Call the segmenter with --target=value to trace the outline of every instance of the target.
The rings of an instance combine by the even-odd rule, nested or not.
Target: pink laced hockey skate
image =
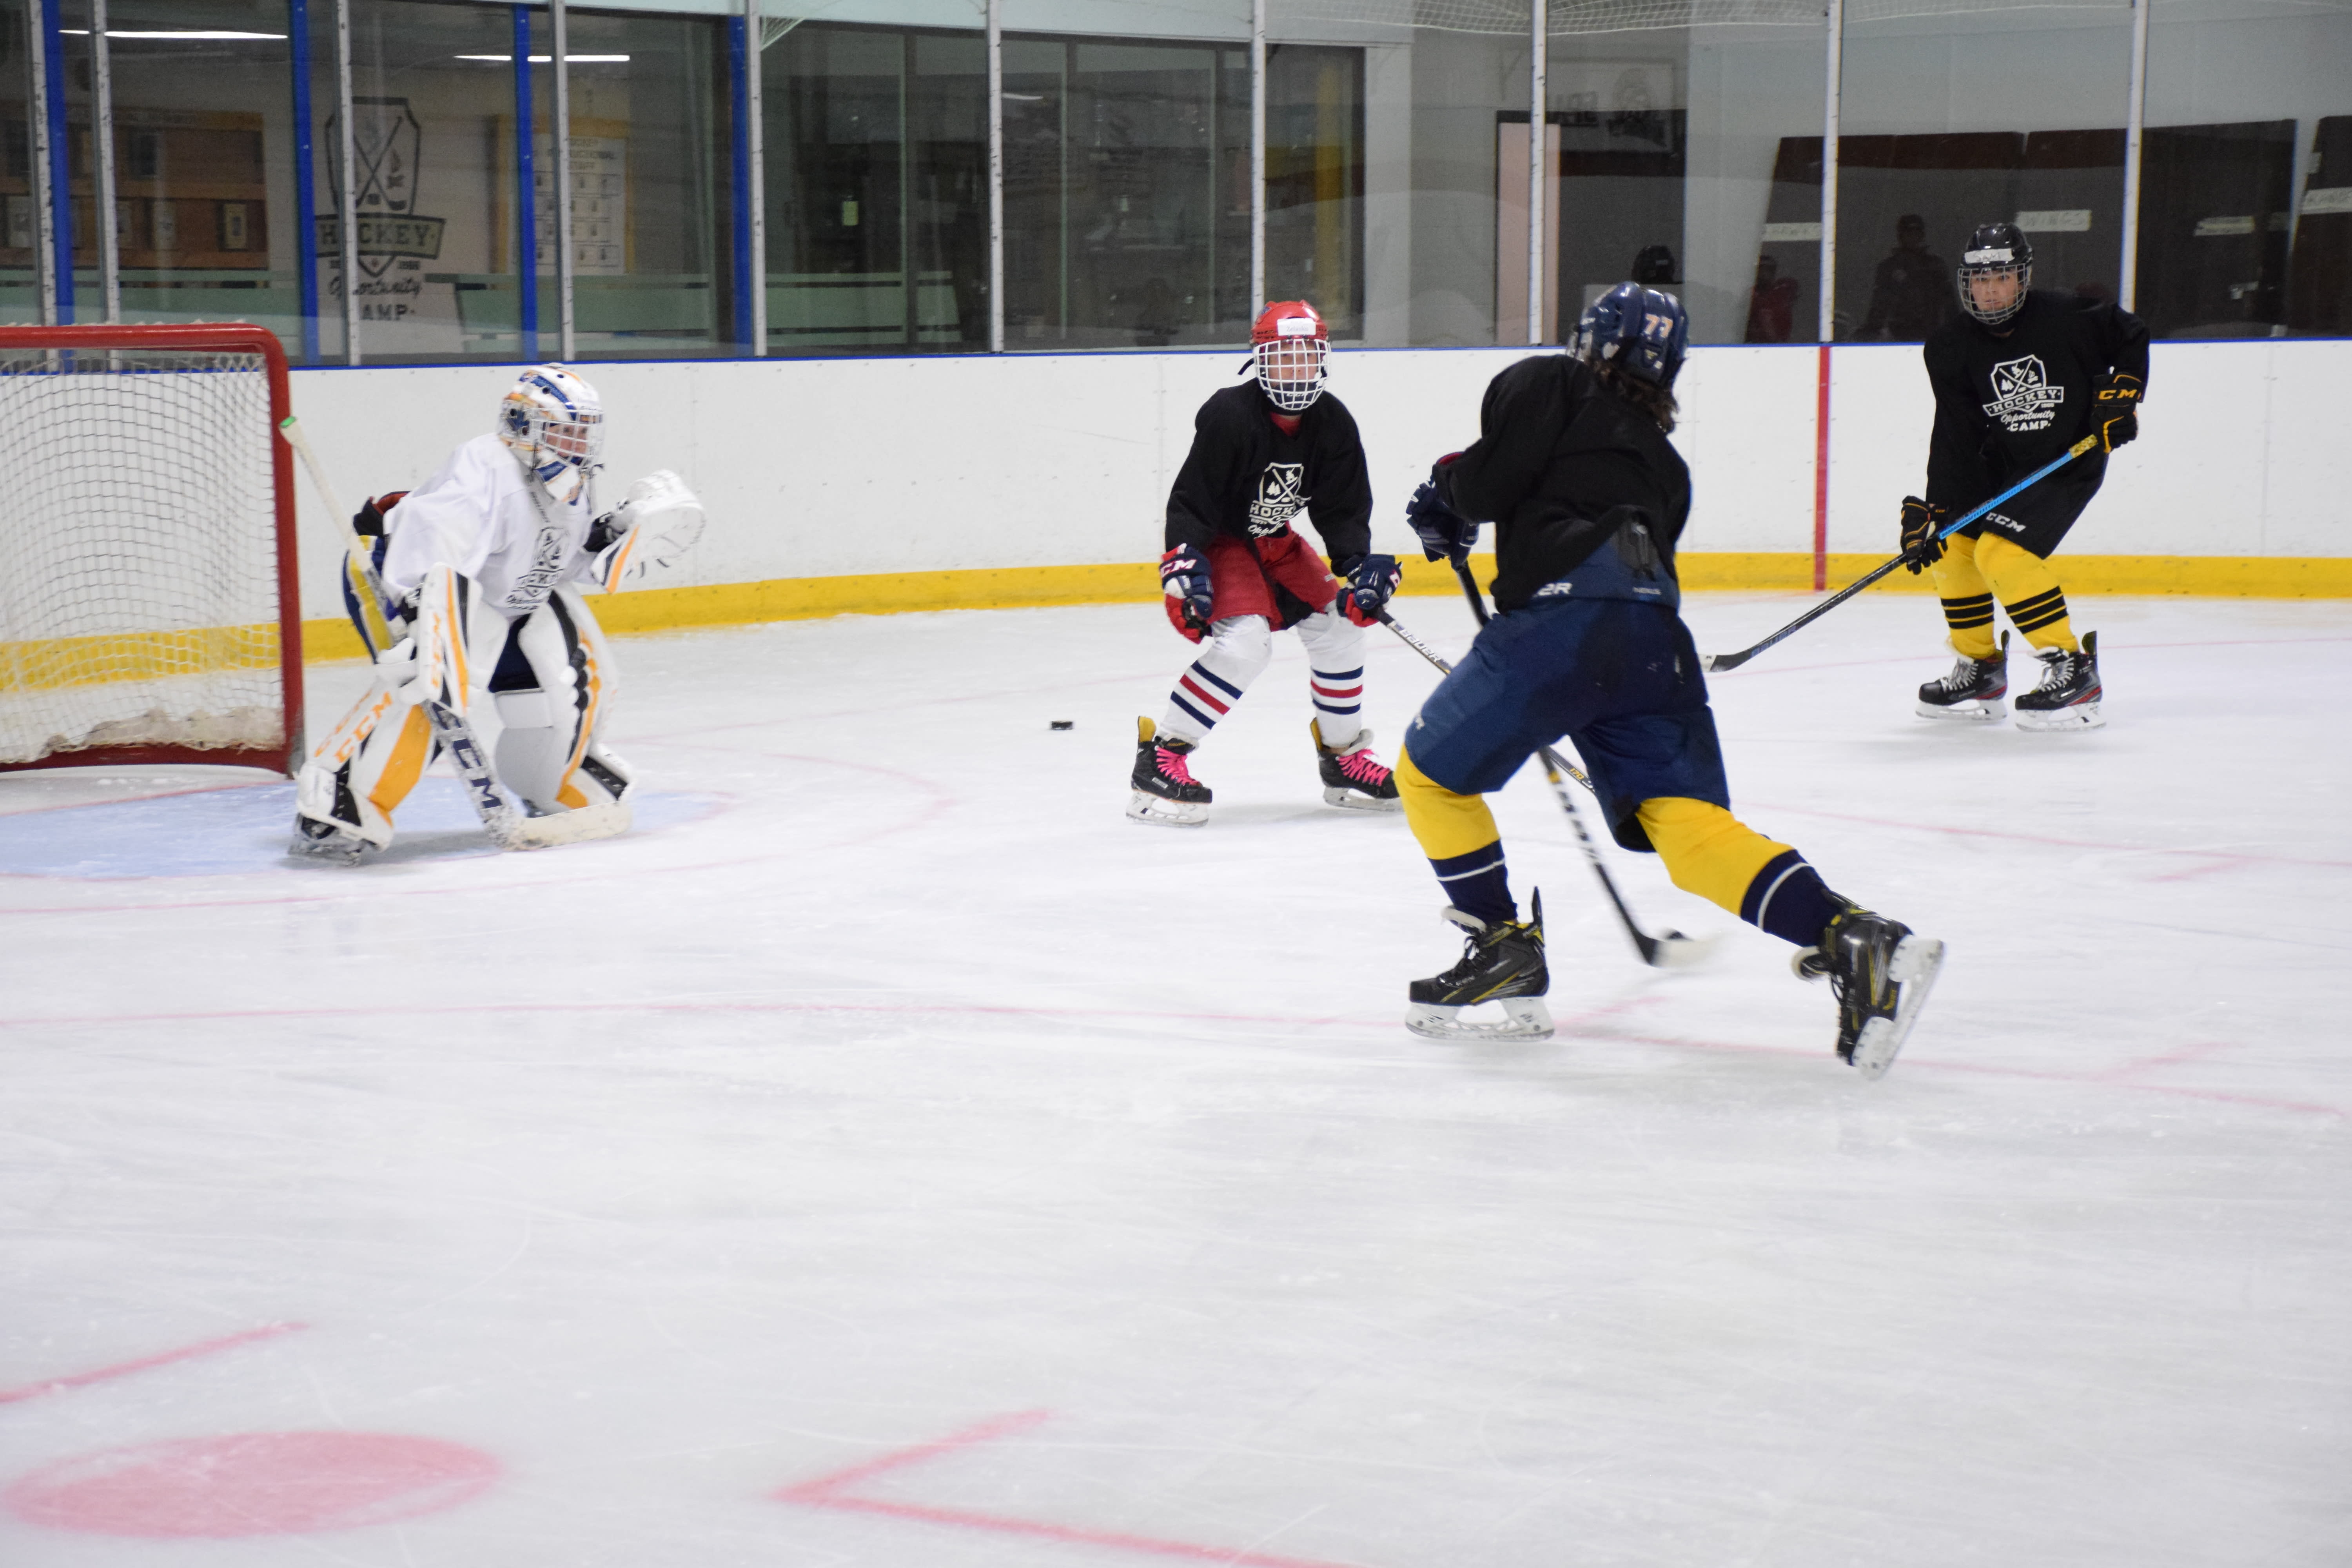
[[[1374,734],[1369,728],[1361,730],[1343,749],[1334,749],[1324,742],[1318,721],[1310,721],[1310,734],[1316,744],[1326,804],[1350,809],[1387,811],[1401,810],[1399,792],[1391,769],[1370,750]]]
[[[1158,736],[1153,721],[1139,717],[1138,753],[1131,777],[1131,796],[1126,814],[1135,821],[1165,826],[1198,826],[1205,822],[1213,793],[1193,777],[1188,766],[1192,742]]]

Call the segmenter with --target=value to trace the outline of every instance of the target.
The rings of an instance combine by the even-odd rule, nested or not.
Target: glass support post
[[[537,195],[535,182],[535,124],[530,70],[530,24],[528,5],[512,5],[512,58],[517,132],[516,208],[519,353],[523,363],[535,362],[539,357],[539,268],[537,251]]]
[[[574,360],[576,349],[572,234],[572,204],[571,159],[568,33],[566,0],[550,0],[554,98],[551,139],[555,163],[554,177],[556,205],[554,246],[560,315],[560,358],[567,363]]]
[[[1817,341],[1824,344],[1833,342],[1842,78],[1842,53],[1843,0],[1828,0],[1826,20],[1826,58],[1823,131]]]
[[[1545,179],[1548,145],[1548,47],[1549,26],[1547,0],[1532,0],[1530,36],[1530,104],[1528,184],[1528,305],[1527,342],[1533,346],[1544,342]]]
[[[2147,32],[2149,22],[2149,0],[2134,0],[2124,175],[2124,202],[2118,302],[2125,310],[2135,310],[2139,229],[2139,202],[2143,170]]]
[[[351,0],[337,0],[338,179],[339,222],[337,227],[341,284],[345,363],[361,364],[357,288],[359,245],[356,204],[357,180],[355,163],[354,88],[352,58]]]
[[[988,89],[987,122],[989,237],[988,241],[988,346],[990,353],[1004,353],[1004,198],[1003,89],[1002,0],[987,0],[985,17]]]
[[[288,0],[289,36],[291,74],[296,231],[294,237],[302,363],[315,363],[320,356],[320,337],[313,119],[309,0]]]
[[[90,0],[93,105],[93,147],[96,233],[99,253],[104,320],[110,324],[121,321],[120,240],[117,219],[112,99],[106,0]]]
[[[1266,0],[1253,0],[1250,56],[1251,124],[1250,138],[1250,266],[1248,313],[1254,329],[1255,317],[1267,302],[1266,250],[1266,181],[1268,83],[1267,79]]]
[[[39,19],[36,47],[43,89],[38,110],[46,138],[40,155],[47,178],[45,208],[47,216],[50,274],[54,279],[50,317],[57,324],[71,324],[75,317],[75,289],[67,110],[67,86],[63,59],[60,0],[37,0],[32,8]]]
[[[729,151],[730,198],[730,254],[734,319],[730,330],[738,341],[749,345],[751,342],[751,301],[752,293],[749,138],[747,116],[750,101],[747,43],[750,21],[746,15],[725,17],[731,125]]]
[[[741,147],[744,163],[741,204],[745,254],[738,268],[745,280],[750,354],[763,358],[767,349],[767,265],[764,214],[763,81],[764,40],[761,0],[743,0],[743,23],[748,49],[743,91]]]

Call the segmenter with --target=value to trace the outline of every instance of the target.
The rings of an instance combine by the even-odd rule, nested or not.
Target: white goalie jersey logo
[[[1999,419],[2008,432],[2016,433],[2041,430],[2050,426],[2065,397],[2065,387],[2050,385],[2044,365],[2038,356],[2030,355],[1996,364],[1990,374],[1995,400],[1982,405],[1987,416]]]

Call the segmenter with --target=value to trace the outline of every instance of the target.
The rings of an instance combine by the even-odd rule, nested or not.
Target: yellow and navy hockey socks
[[[1795,849],[1758,834],[1720,805],[1690,798],[1661,797],[1642,802],[1637,817],[1676,886],[1707,899],[1763,930],[1801,946],[1812,947],[1841,906],[1816,873]]]
[[[1488,924],[1515,922],[1517,915],[1508,889],[1507,865],[1497,829],[1483,796],[1457,795],[1431,780],[1412,763],[1408,749],[1401,749],[1393,773],[1409,824],[1453,907]]]

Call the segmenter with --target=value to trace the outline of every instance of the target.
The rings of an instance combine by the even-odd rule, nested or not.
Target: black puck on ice
[[[1074,721],[1066,720],[1051,721],[1049,726],[1052,731],[1069,731],[1074,729]]]

